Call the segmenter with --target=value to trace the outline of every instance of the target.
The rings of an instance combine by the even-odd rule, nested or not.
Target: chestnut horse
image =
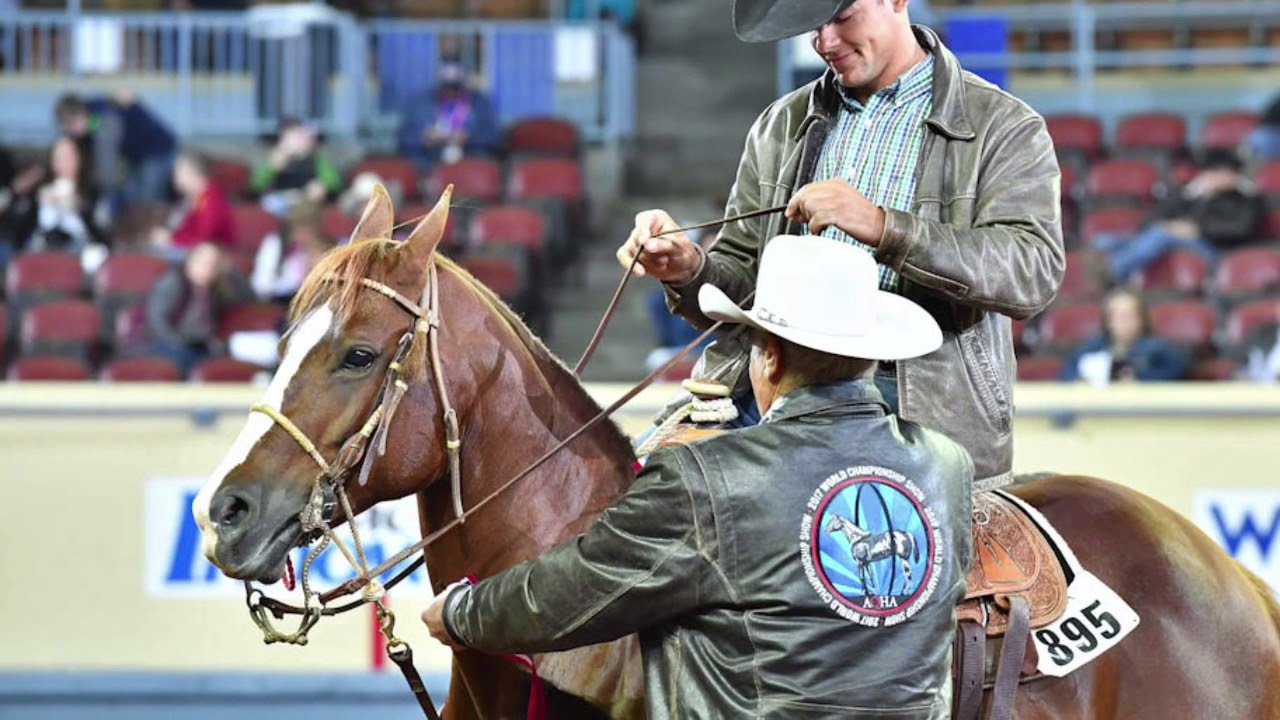
[[[458,267],[435,253],[448,211],[448,193],[403,243],[391,241],[393,210],[385,192],[378,192],[368,205],[349,245],[336,249],[319,262],[296,299],[280,365],[263,402],[288,419],[329,459],[373,412],[388,364],[410,320],[398,305],[360,285],[362,277],[384,283],[408,298],[421,298],[434,263],[439,295],[439,366],[461,428],[461,495],[464,506],[483,498],[594,416],[599,408],[571,374],[498,299]],[[1011,491],[1041,511],[1068,541],[1083,565],[1122,596],[1144,621],[1113,650],[1062,679],[1048,678],[1021,686],[1016,705],[1017,718],[1234,719],[1280,718],[1280,611],[1267,590],[1187,520],[1148,497],[1107,481],[1082,477],[1053,476],[1014,486]],[[631,445],[613,425],[601,423],[424,551],[436,591],[464,575],[490,576],[581,534],[633,481]],[[315,465],[292,435],[261,412],[255,413],[193,506],[208,558],[231,577],[271,582],[280,577],[288,550],[305,540],[298,520],[315,478]],[[409,388],[389,429],[386,453],[374,461],[367,485],[346,481],[355,514],[383,501],[418,493],[424,535],[454,519],[439,395],[424,342],[417,342],[405,363]],[[535,658],[549,683],[548,714],[551,718],[643,717],[643,688],[635,635],[607,644]],[[446,718],[523,718],[526,710],[529,677],[502,658],[464,650],[454,656]]]

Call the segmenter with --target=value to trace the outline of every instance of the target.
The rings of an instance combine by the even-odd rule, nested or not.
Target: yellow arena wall
[[[306,648],[265,646],[248,617],[240,587],[215,575],[200,555],[186,503],[232,443],[260,387],[0,385],[0,474],[6,510],[0,529],[0,565],[9,587],[0,597],[0,670],[103,669],[249,671],[351,671],[369,669],[373,657],[371,616],[363,611],[321,621]],[[1228,384],[1112,387],[1104,390],[1052,385],[1022,385],[1017,391],[1016,469],[1021,472],[1047,470],[1094,475],[1126,484],[1184,513],[1276,587],[1280,585],[1280,487],[1275,470],[1280,457],[1280,388]],[[391,607],[401,615],[397,628],[414,647],[423,671],[447,670],[448,653],[428,637],[417,616],[430,597],[422,577],[392,594]],[[416,518],[411,503],[379,511],[368,531],[374,553],[393,554],[416,537]],[[668,386],[649,389],[618,417],[624,431],[637,433],[674,389]],[[325,588],[344,578],[337,556],[327,558],[316,571],[316,585]],[[628,388],[604,384],[589,388],[603,405]],[[1062,423],[1060,413],[1078,413],[1070,424]]]

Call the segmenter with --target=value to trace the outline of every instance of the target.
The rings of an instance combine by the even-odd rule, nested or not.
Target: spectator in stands
[[[1260,125],[1252,131],[1246,142],[1246,151],[1250,160],[1257,163],[1280,160],[1280,95],[1276,95],[1264,110],[1260,117]]]
[[[231,207],[223,191],[211,181],[208,161],[198,154],[188,151],[181,154],[175,164],[173,181],[184,200],[185,214],[173,233],[160,226],[153,231],[151,241],[154,247],[175,259],[180,259],[200,245],[207,243],[229,249],[235,245],[235,222]]]
[[[24,249],[35,229],[37,190],[48,175],[48,168],[41,163],[16,171],[0,190],[0,268],[6,266],[11,256]]]
[[[321,257],[336,244],[323,231],[321,207],[304,202],[294,207],[282,233],[272,233],[265,238],[256,256],[252,281],[254,291],[262,301],[288,302],[298,290],[302,282]]]
[[[1187,250],[1201,254],[1211,263],[1216,261],[1218,252],[1254,242],[1259,236],[1266,218],[1266,204],[1254,186],[1242,173],[1243,166],[1239,158],[1230,150],[1216,149],[1208,152],[1196,176],[1185,186],[1158,205],[1151,221],[1132,239],[1120,234],[1106,234],[1095,240],[1094,247],[1106,257],[1102,269],[1114,283],[1124,283],[1136,272],[1149,266],[1165,255],[1176,250]]]
[[[496,149],[500,140],[495,112],[489,99],[468,85],[462,65],[455,61],[445,61],[440,67],[437,87],[425,95],[413,99],[403,111],[397,139],[398,150],[403,157],[428,170],[440,162],[453,163],[465,156],[488,155]]]
[[[250,190],[261,196],[263,208],[279,217],[286,217],[293,206],[303,201],[321,204],[341,190],[341,175],[337,168],[321,149],[319,134],[313,126],[298,119],[289,118],[281,121],[276,142],[267,161],[257,168],[251,177]]]
[[[56,141],[51,151],[49,165],[49,180],[37,192],[36,226],[29,247],[33,251],[53,250],[69,252],[80,255],[88,272],[92,272],[106,259],[107,253],[103,233],[95,222],[95,210],[97,206],[97,193],[90,179],[87,164],[83,160],[79,145],[69,137],[62,137]]]
[[[217,334],[219,322],[225,312],[236,305],[253,300],[253,293],[247,281],[227,263],[222,252],[216,245],[205,243],[195,247],[180,266],[176,266],[158,281],[149,296],[145,308],[152,353],[168,358],[183,369],[184,374],[200,361],[210,356],[222,354],[224,350]]]
[[[1250,334],[1243,344],[1242,353],[1244,364],[1240,378],[1258,383],[1273,384],[1280,381],[1280,324],[1268,323],[1259,327]]]
[[[1061,378],[1065,381],[1084,381],[1097,386],[1105,386],[1114,381],[1168,381],[1185,379],[1189,371],[1189,358],[1185,353],[1167,341],[1153,334],[1148,310],[1139,293],[1120,288],[1107,298],[1105,309],[1104,331],[1076,350],[1064,365]]]
[[[97,185],[111,198],[114,212],[135,204],[167,202],[170,196],[170,181],[177,149],[175,137],[162,121],[132,95],[121,92],[110,98],[83,99],[73,94],[65,95],[57,102],[55,114],[62,131],[79,141],[94,172]]]

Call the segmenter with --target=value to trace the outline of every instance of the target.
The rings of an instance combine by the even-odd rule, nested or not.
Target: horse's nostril
[[[234,527],[244,520],[249,511],[249,505],[242,497],[228,493],[218,498],[211,514],[213,519],[218,525],[228,528]]]

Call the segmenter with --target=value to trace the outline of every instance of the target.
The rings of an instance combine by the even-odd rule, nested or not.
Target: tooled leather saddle
[[[989,720],[1009,720],[1012,716],[1013,702],[1018,684],[1041,677],[1035,670],[1038,660],[1030,632],[1058,620],[1066,610],[1068,581],[1059,556],[1043,533],[1022,509],[997,491],[974,495],[972,517],[973,562],[968,574],[966,596],[957,609],[958,625],[953,654],[953,720],[979,720],[984,703],[984,689],[993,689],[985,718]],[[677,425],[658,447],[681,445],[718,435],[722,429],[691,424]]]

